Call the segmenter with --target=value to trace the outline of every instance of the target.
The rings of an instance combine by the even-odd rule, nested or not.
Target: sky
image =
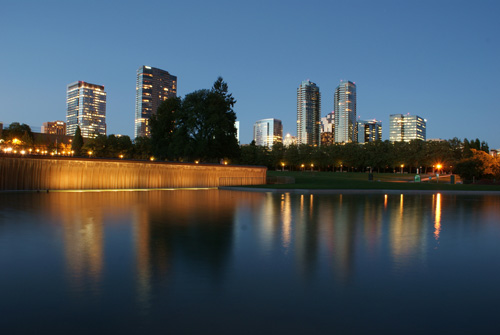
[[[44,1],[0,0],[0,63],[2,67],[0,78],[0,121],[6,126],[12,122],[27,123],[37,132],[44,121],[66,120],[66,90],[68,84],[80,80],[105,86],[107,94],[107,133],[133,136],[134,126],[136,71],[142,64],[166,70],[178,78],[178,95],[182,96],[199,89],[210,88],[219,75],[223,77],[237,102],[234,109],[240,124],[240,143],[252,142],[253,125],[258,119],[271,118],[282,119],[284,132],[296,135],[296,119],[297,89],[303,80],[310,80],[319,86],[322,100],[321,117],[332,111],[334,90],[343,79],[357,84],[357,114],[359,118],[382,120],[384,140],[389,138],[389,114],[415,114],[427,119],[427,138],[478,138],[487,142],[491,148],[500,148],[500,137],[497,130],[500,123],[500,1],[371,1],[158,1]]]

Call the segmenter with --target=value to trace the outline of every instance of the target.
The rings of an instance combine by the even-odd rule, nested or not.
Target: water
[[[57,193],[0,193],[0,327],[3,334],[120,334],[195,333],[233,334],[340,334],[379,333],[390,334],[493,333],[498,330],[497,314],[500,303],[500,197],[462,195],[304,195],[253,193],[210,190],[178,191]]]

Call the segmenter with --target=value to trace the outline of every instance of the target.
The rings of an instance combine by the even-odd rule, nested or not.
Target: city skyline
[[[156,3],[154,16],[159,18],[161,13],[170,13],[169,32],[176,35],[175,42],[163,41],[162,20],[152,20],[151,34],[146,34],[125,23],[136,19],[136,2],[126,1],[120,4],[121,18],[116,17],[116,3],[101,3],[99,12],[61,1],[46,3],[19,1],[5,4],[0,15],[0,26],[5,33],[2,40],[2,59],[6,67],[0,86],[0,121],[6,126],[13,122],[27,123],[36,130],[44,121],[64,119],[66,84],[77,79],[105,85],[108,94],[107,111],[108,134],[134,135],[134,123],[136,68],[145,64],[168,70],[178,76],[178,96],[209,87],[219,75],[223,77],[236,100],[235,110],[240,126],[240,140],[243,145],[252,141],[252,126],[255,120],[272,117],[282,120],[285,133],[296,133],[296,85],[307,78],[318,84],[322,92],[322,117],[331,112],[335,87],[341,79],[354,80],[357,86],[357,114],[362,119],[375,118],[388,126],[390,114],[422,114],[428,121],[427,138],[480,138],[495,148],[500,147],[494,124],[500,121],[500,102],[495,98],[500,86],[496,79],[500,66],[497,61],[500,50],[499,38],[496,33],[500,26],[495,14],[500,8],[500,4],[493,1],[483,1],[476,5],[456,0],[451,8],[446,2],[403,3],[396,1],[345,3],[319,3],[313,8],[304,8],[300,2],[278,2],[266,5],[266,10],[262,11],[263,4],[231,4],[226,2]],[[79,48],[67,48],[73,34],[66,27],[77,21],[86,22],[90,20],[99,24],[87,26],[87,33],[79,37]],[[28,99],[23,88],[25,79],[39,83]],[[482,87],[470,96],[470,83],[480,81]],[[346,12],[332,25],[331,12]],[[298,40],[306,41],[315,48],[297,47]],[[303,17],[315,17],[304,30]],[[431,94],[430,85],[439,85],[439,94]],[[96,57],[89,57],[87,50],[99,50]],[[155,48],[139,48],[135,40]],[[253,29],[247,29],[256,21],[260,23]],[[390,136],[385,130],[383,140]],[[262,89],[264,84],[273,89]],[[341,44],[344,51],[338,53]]]

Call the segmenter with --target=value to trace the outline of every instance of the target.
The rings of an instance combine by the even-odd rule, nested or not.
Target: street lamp
[[[305,165],[303,164],[301,164],[302,171],[304,171],[304,169]]]
[[[282,170],[283,173],[284,169],[285,163],[283,162],[281,162]]]
[[[90,157],[91,157],[93,153],[92,151],[88,151],[89,158]]]
[[[314,165],[315,164],[311,163],[311,173],[313,171]]]
[[[403,172],[404,164],[401,164],[401,174],[403,174]]]

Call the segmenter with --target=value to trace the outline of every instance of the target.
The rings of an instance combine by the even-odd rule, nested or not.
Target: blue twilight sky
[[[169,1],[44,1],[0,0],[0,59],[3,70],[0,79],[0,120],[5,126],[15,121],[29,124],[37,132],[44,121],[65,120],[66,84],[80,80],[103,85],[107,93],[107,118],[108,134],[133,135],[136,70],[141,65],[155,66],[178,76],[178,94],[182,96],[195,90],[210,87],[220,74],[237,100],[235,109],[240,125],[240,143],[249,143],[252,139],[253,123],[259,119],[274,117],[283,121],[284,133],[296,134],[296,91],[302,80],[310,79],[320,87],[322,98],[322,117],[333,110],[333,91],[341,79],[354,81],[357,86],[357,114],[363,119],[377,119],[383,121],[383,138],[388,139],[389,113],[417,114],[427,119],[427,138],[479,138],[488,142],[492,148],[500,148],[500,137],[497,129],[500,122],[500,1],[374,1]]]

